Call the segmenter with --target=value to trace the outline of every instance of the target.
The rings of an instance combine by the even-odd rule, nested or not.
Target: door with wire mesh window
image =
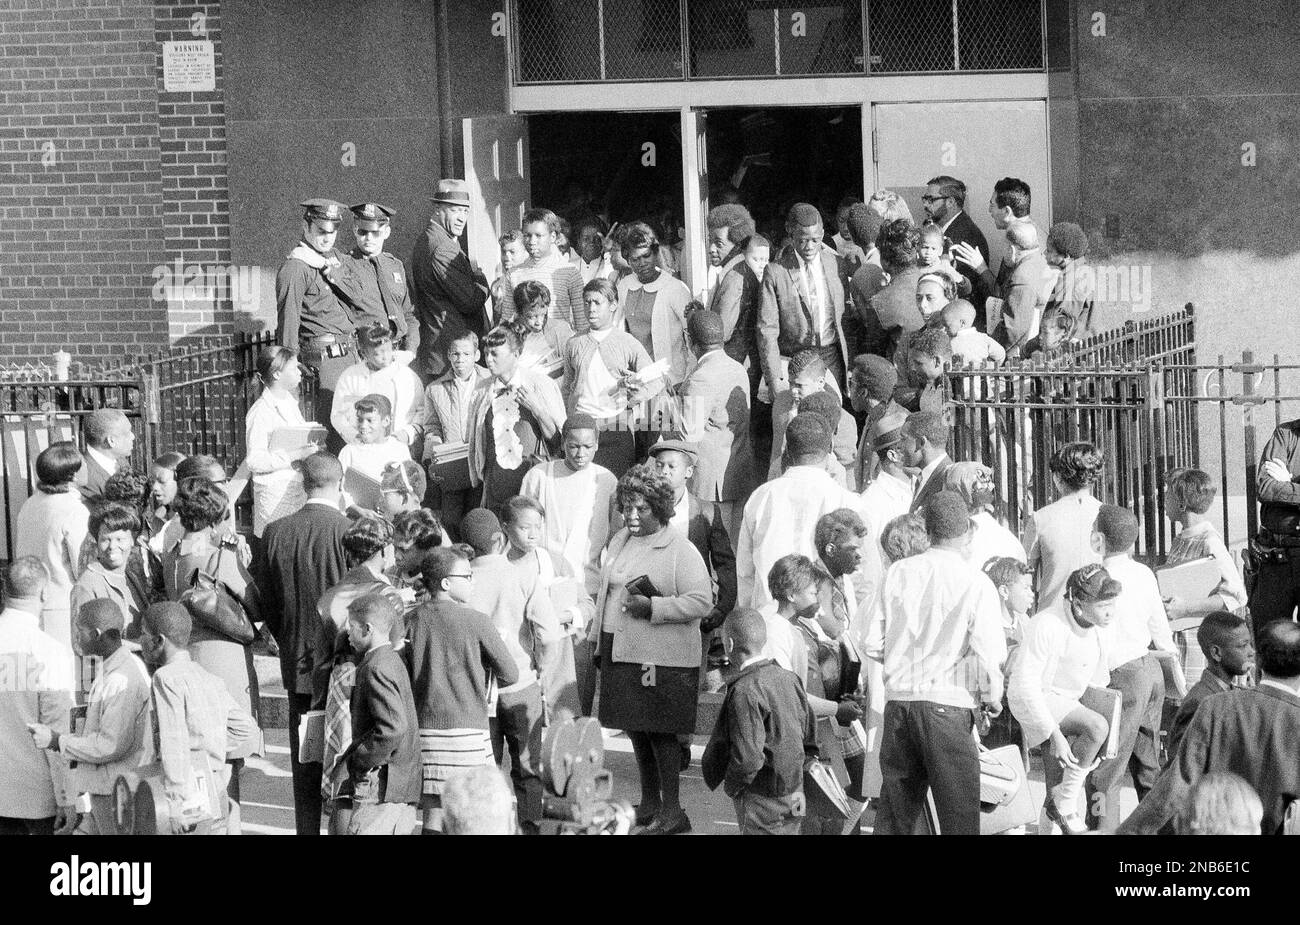
[[[966,212],[975,220],[989,242],[994,270],[1005,248],[1004,233],[996,230],[986,208],[995,182],[1004,177],[1019,177],[1030,186],[1032,197],[1031,215],[1041,231],[1046,232],[1051,222],[1046,107],[1044,100],[1011,100],[999,101],[878,104],[873,106],[874,151],[877,188],[889,189],[904,197],[918,225],[926,216],[921,199],[931,176],[948,175],[964,182],[967,188]]]

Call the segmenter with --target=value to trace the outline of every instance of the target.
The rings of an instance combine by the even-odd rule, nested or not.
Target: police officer
[[[1263,449],[1257,483],[1260,506],[1260,531],[1250,544],[1247,571],[1254,571],[1253,579],[1248,573],[1249,609],[1256,632],[1267,623],[1276,619],[1292,619],[1295,608],[1300,601],[1300,419],[1279,424]]]
[[[356,361],[354,341],[355,319],[337,279],[340,274],[342,256],[334,247],[344,209],[342,204],[333,200],[317,198],[299,204],[304,209],[301,240],[278,270],[276,281],[278,341],[281,345],[298,350],[300,362],[314,370],[318,380],[315,420],[328,423],[335,385],[343,370]]]
[[[413,327],[414,313],[407,285],[406,273],[401,260],[383,251],[384,245],[391,233],[392,208],[376,203],[364,203],[348,207],[354,216],[353,229],[356,245],[343,259],[344,285],[348,299],[361,327],[376,321],[385,325],[396,343],[401,344],[403,338],[407,338],[406,349],[414,351],[418,346],[418,330]]]

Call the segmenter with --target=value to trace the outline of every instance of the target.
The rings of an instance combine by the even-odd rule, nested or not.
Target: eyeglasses
[[[472,580],[474,576],[472,573],[458,573],[445,576],[448,579],[454,579],[459,578],[467,580]]]
[[[926,203],[931,203],[950,198],[950,197],[943,195],[928,195],[928,194],[921,197],[922,201]]]

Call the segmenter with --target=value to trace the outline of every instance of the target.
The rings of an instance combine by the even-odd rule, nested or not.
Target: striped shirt
[[[550,318],[561,318],[570,324],[577,333],[585,333],[589,326],[582,299],[583,280],[580,271],[558,251],[554,251],[540,262],[530,258],[511,273],[511,283],[516,287],[526,281],[539,282],[547,287],[551,295]],[[500,306],[502,323],[510,320],[516,315],[512,299],[503,299]]]

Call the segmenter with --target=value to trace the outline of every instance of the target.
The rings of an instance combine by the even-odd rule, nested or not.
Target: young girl
[[[279,346],[268,346],[258,358],[257,373],[263,387],[263,393],[249,409],[245,424],[247,455],[243,466],[252,473],[254,536],[261,537],[268,523],[298,511],[306,500],[300,473],[291,465],[319,449],[315,444],[305,442],[296,449],[271,449],[275,430],[288,427],[305,428],[307,423],[301,412],[296,391],[303,378],[295,350]]]
[[[594,605],[581,579],[563,558],[545,549],[545,509],[533,498],[518,496],[507,501],[503,507],[501,520],[509,545],[506,554],[527,594],[533,622],[543,626],[558,626],[566,639],[549,651],[538,653],[544,699],[549,715],[563,708],[575,716],[581,715],[581,710],[574,645],[594,613]]]
[[[573,328],[561,318],[549,318],[551,299],[550,290],[540,282],[529,280],[515,287],[513,298],[516,311],[515,317],[511,324],[523,340],[520,362],[547,372],[560,366],[562,348],[574,335]]]
[[[655,366],[644,346],[617,323],[618,299],[615,287],[606,280],[598,278],[583,286],[583,299],[590,327],[587,333],[569,340],[563,347],[564,374],[561,387],[569,413],[591,415],[601,434],[594,461],[619,478],[636,460],[634,408],[664,388],[663,376],[645,379]]]
[[[425,397],[423,383],[409,365],[416,357],[412,352],[395,350],[391,333],[385,324],[378,323],[357,330],[356,335],[362,361],[344,370],[336,384],[329,423],[343,440],[350,444],[358,442],[354,412],[356,401],[376,393],[385,396],[389,401],[393,436],[408,447],[421,448],[421,427],[425,416],[424,405]]]
[[[377,512],[382,506],[380,483],[384,469],[391,463],[411,461],[407,445],[391,434],[392,408],[387,396],[372,393],[355,402],[356,426],[356,443],[350,443],[340,452],[339,460],[344,470],[345,501],[348,506],[356,504]]]

